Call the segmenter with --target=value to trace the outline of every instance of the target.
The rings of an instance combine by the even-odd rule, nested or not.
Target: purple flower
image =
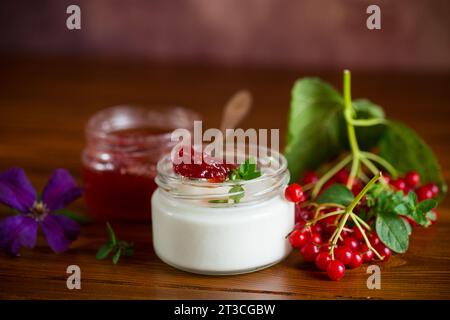
[[[21,246],[32,248],[36,245],[38,225],[40,225],[50,247],[57,253],[65,251],[69,247],[70,243],[76,239],[80,230],[79,224],[65,216],[52,213],[62,208],[81,196],[81,190],[69,172],[63,169],[58,169],[54,171],[42,193],[42,199],[38,199],[37,193],[26,176],[24,171],[19,168],[12,168],[0,174],[0,203],[18,211],[19,214],[5,218],[0,223],[0,247],[6,252],[16,256],[19,255],[19,250]]]

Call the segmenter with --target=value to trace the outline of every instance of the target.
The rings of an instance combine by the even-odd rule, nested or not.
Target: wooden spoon
[[[225,129],[235,129],[242,119],[247,115],[251,108],[252,104],[252,96],[250,92],[246,90],[240,90],[233,95],[228,101],[225,106],[223,110],[221,122],[220,129],[225,135]]]

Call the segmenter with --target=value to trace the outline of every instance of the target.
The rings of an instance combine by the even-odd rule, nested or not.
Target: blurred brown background
[[[446,72],[450,71],[450,1],[445,0],[249,0],[82,0],[8,0],[2,2],[0,12],[0,49],[3,54],[8,53],[30,55],[56,55],[110,58],[144,59],[149,61],[258,66],[293,66],[304,69],[326,69],[339,70],[345,67],[360,70],[393,70]],[[72,32],[66,28],[66,7],[71,4],[80,5],[82,14],[82,30]],[[381,6],[382,30],[367,30],[366,25],[366,9],[371,3]]]

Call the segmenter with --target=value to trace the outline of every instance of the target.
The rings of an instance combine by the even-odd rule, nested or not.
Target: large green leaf
[[[343,109],[343,100],[339,93],[329,85],[316,78],[305,78],[296,82],[293,88],[287,135],[287,142],[285,153],[293,179],[297,179],[304,170],[313,169],[336,156],[342,148],[342,144],[339,135],[339,121],[340,113]]]
[[[402,174],[412,170],[417,171],[420,175],[423,183],[432,182],[436,182],[440,187],[441,192],[440,199],[447,190],[447,187],[442,176],[440,166],[437,159],[428,145],[409,127],[399,122],[389,122],[385,132],[380,141],[380,156],[394,165]]]
[[[405,224],[400,216],[393,214],[388,213],[378,212],[376,219],[376,230],[377,234],[382,242],[391,249],[395,252],[399,253],[403,253],[407,251],[409,244],[409,231]]]
[[[364,150],[368,150],[376,146],[383,134],[386,127],[383,123],[375,126],[363,127],[359,126],[355,127],[356,134],[358,142],[360,149]],[[352,102],[352,106],[355,112],[355,119],[384,119],[385,115],[383,109],[378,105],[366,99],[357,99]],[[348,142],[347,134],[345,134],[344,138],[343,136],[344,141]]]

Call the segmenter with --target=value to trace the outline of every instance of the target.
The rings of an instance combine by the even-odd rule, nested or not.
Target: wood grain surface
[[[151,226],[149,221],[114,223],[119,238],[136,242],[136,252],[133,257],[123,258],[118,265],[95,259],[96,250],[107,239],[103,223],[95,223],[83,226],[80,237],[65,254],[53,254],[42,239],[34,250],[22,250],[22,256],[14,259],[0,252],[0,298],[5,299],[328,299],[450,299],[450,202],[447,197],[439,208],[441,217],[436,226],[425,230],[415,230],[408,253],[395,256],[387,263],[381,264],[382,290],[369,290],[366,286],[366,267],[349,271],[342,282],[330,282],[311,265],[303,263],[299,253],[293,252],[285,261],[268,269],[246,275],[213,277],[196,275],[179,271],[161,262],[154,253],[151,240]],[[13,58],[3,57],[1,61],[0,93],[0,172],[14,166],[22,167],[38,189],[42,188],[53,169],[59,167],[68,168],[76,177],[80,178],[80,154],[84,144],[83,128],[86,121],[93,112],[108,106],[124,103],[146,105],[183,105],[202,113],[205,119],[205,126],[219,126],[221,107],[232,93],[243,87],[253,92],[255,105],[251,116],[244,121],[242,127],[269,128],[280,128],[284,137],[291,87],[295,79],[305,75],[301,70],[242,69],[212,68],[197,66],[155,66],[145,63],[112,61]],[[431,146],[439,158],[447,181],[449,180],[450,154],[448,149],[450,134],[450,75],[444,74],[353,74],[353,97],[367,97],[384,107],[389,117],[400,119],[416,129]],[[73,264],[81,266],[81,290],[67,290],[66,285],[66,267]],[[309,75],[318,75],[340,88],[340,74],[329,74],[310,71]],[[71,207],[81,212],[85,210],[83,201],[79,200]],[[9,213],[2,206],[0,217]]]

